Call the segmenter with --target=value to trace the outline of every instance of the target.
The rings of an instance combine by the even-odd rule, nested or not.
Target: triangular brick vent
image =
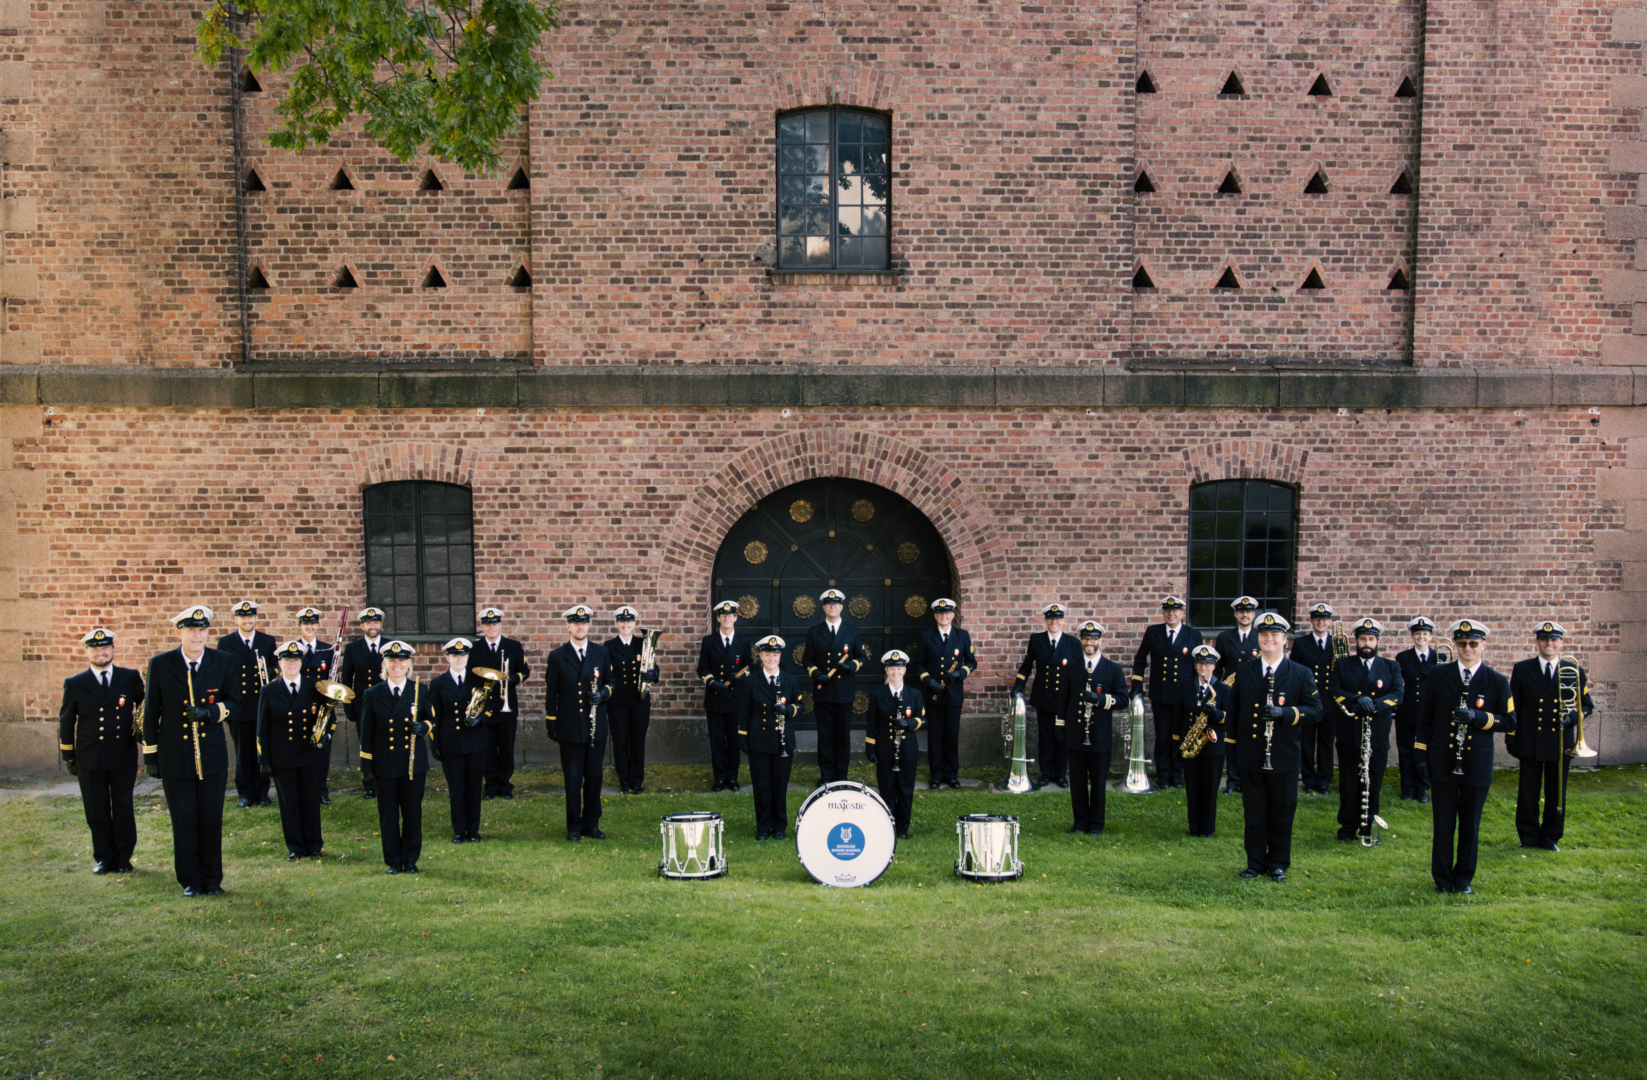
[[[507,284],[511,287],[519,289],[529,289],[532,285],[532,278],[527,268],[523,265],[516,268],[507,280]]]
[[[1395,98],[1416,98],[1416,88],[1411,76],[1404,76],[1394,94]]]
[[[530,190],[530,179],[524,167],[517,167],[513,174],[507,186],[507,190]]]
[[[1215,289],[1239,290],[1241,287],[1240,282],[1234,272],[1233,267],[1226,267],[1215,285]]]
[[[1134,192],[1139,193],[1153,193],[1157,190],[1155,185],[1146,172],[1140,172],[1135,181],[1133,188]]]
[[[332,284],[333,288],[346,289],[358,288],[358,283],[350,268],[345,264],[334,277]]]
[[[437,266],[431,266],[426,273],[421,283],[421,287],[439,289],[447,287],[447,281]]]
[[[1299,288],[1305,291],[1320,291],[1326,288],[1325,284],[1318,270],[1312,267]]]
[[[1217,194],[1224,195],[1242,194],[1242,186],[1233,167],[1224,176],[1217,190]]]
[[[1321,170],[1317,170],[1311,177],[1304,190],[1305,194],[1318,195],[1324,195],[1329,191],[1324,174]]]
[[[257,169],[253,168],[247,170],[244,180],[244,189],[247,193],[266,192],[267,186]]]
[[[1139,94],[1153,94],[1157,92],[1157,86],[1149,72],[1146,70],[1139,73],[1135,86],[1135,92]]]
[[[1236,72],[1231,70],[1219,92],[1220,96],[1229,97],[1240,97],[1246,95],[1246,91],[1241,80]]]
[[[1152,289],[1156,287],[1146,268],[1140,265],[1136,270],[1132,278],[1132,286],[1133,290]]]
[[[425,170],[419,179],[418,190],[423,191],[432,191],[436,192],[445,190],[445,186],[436,172],[431,168]]]
[[[1404,169],[1394,182],[1390,190],[1390,195],[1413,195],[1414,188],[1408,171]]]
[[[1309,89],[1308,95],[1314,97],[1330,97],[1334,95],[1330,85],[1323,74],[1318,74]]]
[[[259,267],[254,265],[250,269],[247,277],[246,286],[248,290],[267,290],[271,287],[266,277]]]
[[[250,67],[244,67],[240,75],[239,84],[242,93],[260,93],[263,89],[255,74]]]
[[[336,191],[346,191],[355,190],[355,186],[345,169],[340,168],[335,174],[329,185],[329,190]]]
[[[1404,269],[1398,267],[1393,273],[1386,288],[1390,291],[1409,291],[1411,287],[1409,279]]]

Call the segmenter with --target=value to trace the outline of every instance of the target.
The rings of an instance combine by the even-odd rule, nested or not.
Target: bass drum
[[[893,816],[878,792],[856,781],[835,781],[813,791],[803,803],[797,816],[796,839],[798,858],[810,876],[820,884],[840,888],[864,887],[881,877],[893,858],[896,840]]]

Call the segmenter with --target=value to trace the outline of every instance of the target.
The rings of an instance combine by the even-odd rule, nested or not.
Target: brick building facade
[[[472,495],[475,602],[501,605],[535,661],[558,641],[565,606],[633,604],[666,633],[653,756],[706,758],[690,669],[728,531],[786,486],[827,477],[871,483],[908,502],[936,528],[984,667],[965,742],[972,760],[991,760],[1001,699],[1041,604],[1057,599],[1111,627],[1111,654],[1130,654],[1163,593],[1190,590],[1191,490],[1212,480],[1266,480],[1297,492],[1287,615],[1318,599],[1401,626],[1415,613],[1488,620],[1496,667],[1531,653],[1530,623],[1554,614],[1593,673],[1601,714],[1588,737],[1608,761],[1647,760],[1647,584],[1647,271],[1633,267],[1643,210],[1646,11],[1528,4],[1146,4],[912,9],[879,4],[579,5],[547,44],[554,73],[496,176],[388,158],[357,133],[297,155],[266,146],[280,74],[198,65],[187,5],[0,0],[0,535],[0,773],[54,769],[57,686],[80,665],[79,634],[100,623],[121,634],[118,663],[135,666],[170,640],[165,618],[187,603],[259,598],[283,638],[299,605],[359,609],[368,593],[362,493],[378,484],[436,480]],[[888,265],[861,273],[786,266],[778,120],[825,107],[885,118]],[[523,753],[546,757],[541,725],[530,724]],[[522,712],[541,716],[540,683],[527,683]]]

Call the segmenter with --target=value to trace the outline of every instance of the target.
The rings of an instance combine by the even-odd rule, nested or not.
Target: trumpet
[[[485,705],[491,690],[503,682],[505,675],[496,669],[484,667],[475,667],[467,670],[470,677],[481,680],[472,690],[470,699],[465,711],[465,716],[468,726],[475,726],[479,724],[485,712]],[[505,704],[507,699],[504,690]]]
[[[513,711],[509,703],[509,657],[505,655],[497,689],[502,703],[499,712],[508,713]]]
[[[255,657],[256,669],[260,688],[267,685],[271,680],[268,670],[266,658],[262,653],[256,653]]]
[[[643,700],[649,698],[651,684],[643,679],[646,673],[656,669],[656,647],[661,635],[661,630],[640,630],[642,644],[638,667],[638,675],[640,679],[639,695]],[[780,741],[783,735],[780,727]]]
[[[316,681],[316,690],[327,701],[317,710],[314,723],[310,733],[310,742],[317,748],[324,747],[334,725],[335,708],[338,703],[347,703],[354,700],[355,695],[352,689],[346,685],[329,679]]]

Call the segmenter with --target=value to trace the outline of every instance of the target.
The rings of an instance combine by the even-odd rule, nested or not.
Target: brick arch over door
[[[989,588],[1004,588],[1000,544],[993,525],[978,498],[946,463],[900,440],[870,432],[834,429],[802,432],[770,439],[739,454],[693,494],[674,520],[664,547],[659,582],[659,599],[677,605],[687,619],[706,612],[714,563],[723,538],[751,506],[773,492],[803,480],[837,477],[866,481],[896,492],[919,509],[938,530],[955,564],[958,600],[978,602]]]
[[[1191,485],[1217,480],[1238,479],[1263,479],[1302,487],[1309,453],[1306,449],[1263,439],[1226,439],[1183,450],[1183,463]]]
[[[425,441],[380,443],[355,450],[350,457],[357,489],[389,481],[420,480],[438,481],[472,488],[478,453],[470,447],[439,442]]]
[[[901,77],[895,73],[873,67],[843,63],[802,65],[774,70],[770,76],[774,107],[778,112],[805,107],[838,105],[892,112],[900,98]]]

